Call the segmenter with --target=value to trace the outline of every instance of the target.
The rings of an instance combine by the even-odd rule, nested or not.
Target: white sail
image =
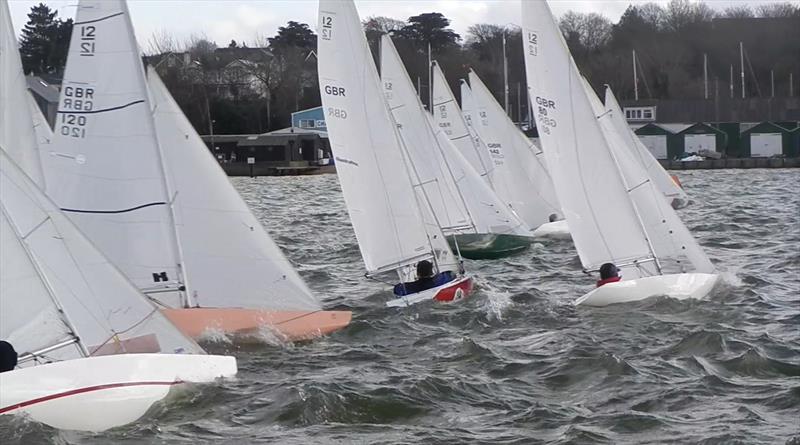
[[[181,282],[177,244],[174,232],[164,174],[155,135],[142,65],[126,3],[121,0],[80,0],[77,10],[50,152],[42,155],[49,195],[107,257],[140,289],[169,287],[174,290]],[[158,294],[158,298],[176,306],[180,303],[177,292]]]
[[[546,170],[535,166],[537,162],[532,146],[513,124],[489,91],[473,71],[469,73],[470,89],[462,88],[462,100],[472,106],[470,119],[480,139],[485,143],[495,162],[494,185],[497,193],[519,216],[528,226],[535,228],[550,221],[550,215],[561,213]]]
[[[527,79],[540,136],[558,195],[584,268],[594,270],[607,261],[623,266],[624,276],[634,278],[658,273],[657,261],[686,254],[699,272],[711,272],[713,267],[666,201],[657,195],[644,170],[633,158],[603,112],[602,106],[594,93],[589,95],[546,2],[523,2],[523,32]]]
[[[319,55],[318,66],[320,87],[328,131],[346,204],[368,273],[392,270],[433,256],[432,247],[440,254],[451,255],[439,228],[425,223],[423,217],[427,209],[417,202],[396,126],[383,96],[381,83],[353,1],[321,0],[319,5],[318,44]]]
[[[33,124],[36,137],[38,150],[36,159],[37,165],[41,166],[39,159],[39,154],[49,152],[49,146],[53,139],[53,131],[38,105],[31,92],[28,93],[28,103],[31,111]]]
[[[433,67],[433,119],[437,126],[441,129],[478,174],[491,186],[493,185],[492,176],[494,169],[494,163],[486,148],[469,128],[441,69],[438,64],[434,62]]]
[[[620,136],[624,139],[635,158],[647,172],[650,177],[669,202],[675,199],[687,201],[688,197],[681,187],[678,186],[675,182],[633,131],[629,127],[625,119],[621,108],[610,87],[606,85],[605,96],[605,110],[609,115],[616,130]]]
[[[381,77],[384,94],[398,128],[399,133],[410,162],[419,180],[417,191],[423,200],[427,196],[439,224],[445,234],[456,233],[474,233],[475,229],[461,194],[452,177],[427,115],[406,72],[404,65],[389,36],[385,34],[381,40],[380,55]]]
[[[10,15],[9,6],[7,0],[2,0],[0,6],[0,144],[20,167],[40,186],[44,185],[41,165],[37,149],[37,141],[31,114],[25,112],[28,106],[28,94],[27,85],[21,62],[17,40]]]
[[[608,112],[585,78],[581,77],[584,87],[585,94],[605,136],[608,147],[614,158],[621,174],[625,185],[629,192],[628,196],[633,204],[640,222],[643,227],[651,247],[661,266],[672,266],[668,269],[686,271],[684,262],[687,258],[697,272],[710,273],[715,269],[705,254],[672,208],[669,201],[664,199],[656,184],[627,144],[624,136],[620,134],[614,122],[612,114]],[[655,273],[656,264],[641,266],[643,271],[651,275]],[[675,264],[665,264],[667,260],[674,260]]]
[[[187,278],[187,288],[194,304],[206,307],[237,307],[317,310],[321,307],[302,280],[233,187],[227,177],[170,94],[154,69],[148,68],[148,83],[153,102],[153,116],[159,142],[164,149],[164,155],[171,188],[175,191],[174,208]]]
[[[2,211],[0,255],[3,266],[0,270],[0,337],[12,343],[19,353],[33,352],[56,346],[68,339],[75,339],[80,343],[67,343],[44,355],[61,359],[126,352],[170,352],[203,353],[202,349],[175,329],[157,310],[83,235],[78,229],[11,160],[4,151],[0,150],[0,207]]]

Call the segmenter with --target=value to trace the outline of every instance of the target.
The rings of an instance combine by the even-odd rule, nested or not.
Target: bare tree
[[[690,25],[698,23],[710,21],[716,14],[706,3],[695,3],[688,0],[671,0],[666,8],[665,21],[667,29],[673,31],[679,31]]]
[[[568,41],[572,40],[577,37],[581,45],[586,48],[591,50],[598,49],[608,42],[611,35],[612,24],[610,20],[600,14],[594,13],[590,13],[586,14],[569,11],[561,17],[560,27]]]
[[[760,5],[757,9],[757,14],[759,17],[770,18],[777,18],[800,17],[800,6],[797,6],[789,2],[783,2],[779,3],[775,3]]]
[[[655,30],[660,30],[664,29],[666,21],[666,13],[663,7],[656,3],[647,3],[637,7],[640,17]]]
[[[371,16],[361,22],[365,32],[378,32],[382,34],[392,33],[393,32],[401,29],[406,26],[406,22],[388,17],[380,16]]]
[[[749,5],[744,4],[725,8],[723,15],[727,18],[753,18],[755,15],[753,11]]]
[[[151,56],[173,52],[179,52],[180,50],[179,46],[174,36],[165,29],[163,28],[153,33],[148,41],[148,48],[146,55]]]

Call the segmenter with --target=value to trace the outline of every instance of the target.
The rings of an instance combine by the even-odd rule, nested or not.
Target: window
[[[299,122],[299,127],[302,128],[315,128],[315,120],[311,119],[300,119]]]
[[[626,120],[631,121],[656,121],[656,111],[655,106],[650,106],[648,107],[626,107],[624,110]]]

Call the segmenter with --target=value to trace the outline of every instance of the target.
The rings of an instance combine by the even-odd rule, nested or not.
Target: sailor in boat
[[[553,213],[549,215],[549,219],[548,217],[550,223],[555,222],[560,220],[559,216],[555,213]]]
[[[412,282],[403,282],[395,285],[393,291],[396,296],[403,296],[418,293],[444,284],[454,279],[452,272],[447,271],[436,274],[434,272],[433,264],[427,260],[422,260],[416,264],[417,280]]]
[[[621,277],[618,268],[612,263],[604,263],[600,268],[600,277],[601,279],[597,281],[597,286],[598,288],[606,284],[620,281]]]
[[[0,341],[0,372],[13,371],[17,364],[18,356],[16,352],[11,344],[5,341]]]

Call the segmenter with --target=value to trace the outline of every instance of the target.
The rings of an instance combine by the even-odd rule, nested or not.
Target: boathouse
[[[760,123],[748,126],[742,125],[742,129],[740,137],[741,151],[741,156],[746,157],[760,157],[793,156],[792,146],[792,136],[789,130],[775,123],[769,122],[762,122]]]
[[[668,159],[680,155],[680,151],[676,153],[670,153],[669,146],[669,140],[673,133],[663,126],[655,123],[647,123],[634,131],[641,141],[648,149],[653,156],[657,159]]]
[[[706,123],[696,123],[677,133],[677,141],[682,147],[683,153],[699,153],[703,150],[724,154],[727,144],[727,135],[722,131]]]

